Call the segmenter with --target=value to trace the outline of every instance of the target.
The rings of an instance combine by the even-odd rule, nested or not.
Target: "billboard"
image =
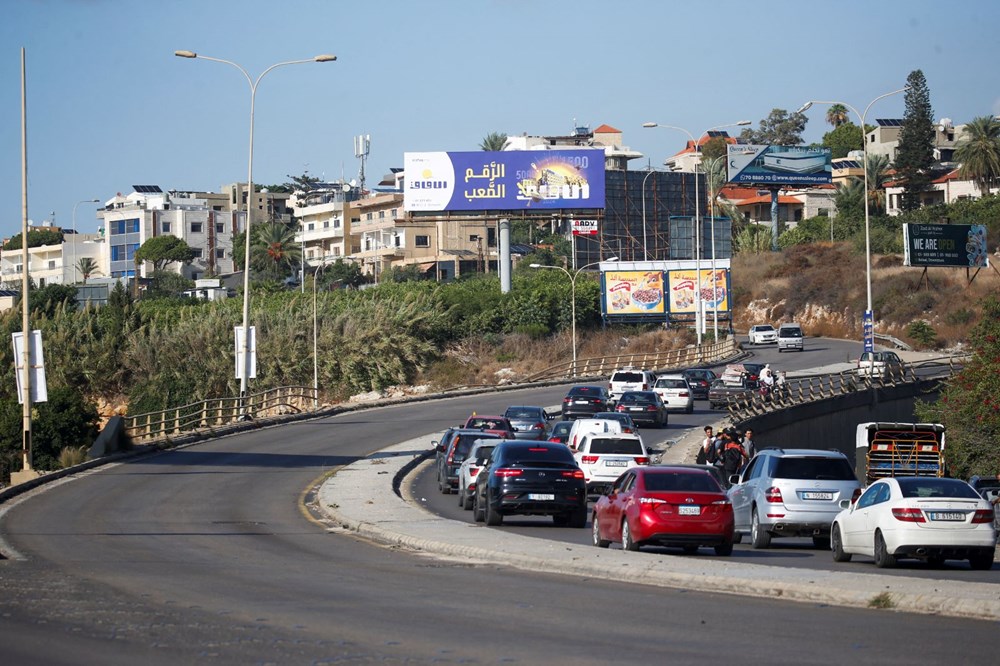
[[[714,290],[713,286],[713,271],[709,269],[687,269],[671,270],[667,272],[667,292],[669,296],[669,310],[671,314],[695,314],[697,310],[697,289],[701,289],[701,300],[704,311],[730,312],[730,296],[729,269],[717,269],[714,273]]]
[[[603,209],[605,205],[605,152],[599,148],[583,150],[440,152],[404,153],[404,211],[419,211],[519,210],[528,208],[577,209]]]
[[[989,266],[987,246],[987,230],[985,225],[940,224],[920,224],[904,223],[904,265],[923,267],[963,267],[984,268]]]
[[[728,181],[734,184],[759,185],[797,185],[832,184],[831,150],[826,148],[766,145],[748,145],[736,144],[728,146]]]
[[[606,316],[665,314],[663,271],[654,270],[652,271],[607,271],[603,273],[603,296]]]

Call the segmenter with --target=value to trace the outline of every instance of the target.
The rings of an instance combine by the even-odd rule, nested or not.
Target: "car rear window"
[[[640,441],[636,439],[598,438],[594,438],[590,440],[589,453],[596,454],[614,454],[643,455],[642,445]]]
[[[509,419],[536,419],[542,417],[538,410],[526,408],[510,408],[505,413],[505,417]]]
[[[627,393],[623,395],[620,401],[621,404],[635,404],[640,405],[651,404],[655,404],[656,401],[655,394],[644,393],[640,393]]]
[[[582,396],[591,397],[600,395],[600,390],[598,387],[588,386],[580,386],[576,387],[572,387],[567,395],[572,396]]]
[[[644,378],[642,374],[638,372],[616,372],[611,381],[617,382],[638,383],[642,383]]]
[[[722,492],[720,485],[707,473],[647,472],[644,476],[644,483],[646,491],[669,491]]]
[[[519,445],[515,446],[507,446],[502,448],[500,457],[505,464],[531,462],[554,462],[575,464],[575,459],[569,449],[563,445],[554,445],[550,446],[542,443],[536,445],[526,446]]]
[[[810,457],[786,457],[778,459],[773,476],[780,479],[813,480],[829,480],[842,481],[857,480],[847,460],[840,458]]]
[[[477,434],[459,435],[454,445],[454,451],[456,455],[467,456],[471,448],[475,441],[480,440],[484,438],[482,433]]]
[[[656,384],[656,388],[686,389],[687,385],[686,381],[682,379],[659,379]]]
[[[904,498],[953,497],[971,499],[981,499],[980,495],[975,492],[972,487],[963,481],[951,479],[920,477],[896,477]]]

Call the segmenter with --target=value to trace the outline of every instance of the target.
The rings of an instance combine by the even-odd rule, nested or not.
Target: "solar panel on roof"
[[[162,193],[161,187],[154,185],[133,185],[134,191],[138,193]]]
[[[724,137],[729,135],[726,131],[718,130],[711,130],[706,133],[710,137],[719,137],[721,136]]]
[[[881,126],[890,127],[894,127],[901,126],[904,120],[900,119],[876,119],[876,123]]]

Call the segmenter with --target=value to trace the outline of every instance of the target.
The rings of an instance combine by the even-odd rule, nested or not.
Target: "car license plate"
[[[805,500],[833,500],[833,493],[829,492],[803,492],[801,497]]]
[[[555,494],[548,494],[530,493],[528,496],[529,500],[538,501],[551,501],[555,499]]]
[[[575,405],[576,404],[584,405],[589,404],[589,400],[583,399],[584,400],[579,400],[579,399],[575,401]]]
[[[610,467],[626,467],[628,464],[628,462],[624,460],[605,460],[605,466]]]
[[[700,506],[693,506],[681,505],[678,510],[679,515],[700,515]]]
[[[930,519],[936,521],[964,521],[966,517],[965,513],[957,512],[930,512],[929,515]]]

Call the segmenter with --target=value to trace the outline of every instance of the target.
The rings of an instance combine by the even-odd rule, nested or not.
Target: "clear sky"
[[[239,71],[226,64],[174,57],[181,48],[240,63],[254,78],[273,63],[333,53],[338,62],[280,67],[262,79],[256,95],[254,181],[279,184],[303,173],[327,179],[358,177],[352,137],[370,133],[369,185],[403,162],[404,151],[474,151],[487,133],[569,134],[575,125],[610,125],[624,131],[623,143],[658,165],[682,147],[687,136],[671,130],[640,128],[646,120],[680,126],[697,136],[710,127],[746,119],[757,125],[774,107],[792,111],[811,98],[843,101],[862,110],[878,95],[903,87],[910,71],[921,68],[928,82],[935,119],[950,118],[957,124],[1000,110],[999,41],[1000,1],[844,0],[835,3],[800,0],[716,1],[640,0],[558,2],[519,0],[282,0],[4,0],[0,34],[0,235],[7,237],[21,230],[21,46],[27,50],[28,218],[70,227],[74,203],[95,198],[102,202],[141,183],[171,189],[217,191],[222,184],[247,180],[250,86]],[[902,117],[904,107],[902,95],[877,102],[867,118]],[[818,141],[827,130],[824,106],[810,109],[805,141]],[[75,221],[80,231],[96,231],[95,204],[79,204]]]

